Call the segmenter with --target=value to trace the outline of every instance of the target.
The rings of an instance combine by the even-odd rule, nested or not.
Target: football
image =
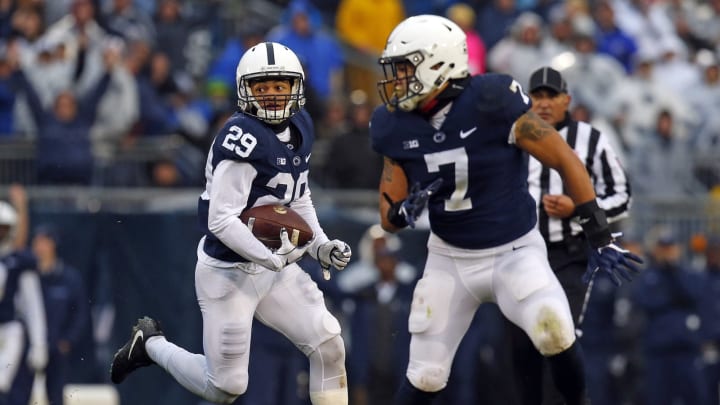
[[[290,208],[282,205],[263,205],[250,208],[244,211],[240,216],[241,221],[246,224],[256,238],[269,248],[276,249],[281,246],[280,232],[283,227],[287,230],[290,241],[297,246],[302,246],[311,240],[314,235],[312,228],[297,212]]]

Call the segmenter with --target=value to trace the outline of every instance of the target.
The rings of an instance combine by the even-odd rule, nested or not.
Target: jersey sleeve
[[[215,170],[212,189],[210,191],[210,200],[208,214],[208,230],[224,244],[235,252],[251,261],[269,268],[277,268],[279,259],[253,235],[249,228],[238,218],[246,206],[252,182],[256,175],[254,168],[249,163],[226,160],[220,163]]]

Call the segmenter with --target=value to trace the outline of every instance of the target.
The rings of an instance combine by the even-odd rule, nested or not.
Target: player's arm
[[[217,165],[214,172],[210,198],[208,218],[208,229],[224,244],[235,252],[251,261],[268,268],[277,270],[282,267],[281,260],[255,237],[250,230],[239,218],[246,205],[252,183],[257,173],[250,163],[230,160],[224,160]]]
[[[543,120],[532,111],[528,111],[517,119],[514,125],[514,136],[516,145],[529,153],[544,165],[552,168],[559,172],[570,195],[577,206],[595,199],[596,197],[592,183],[585,167],[575,153],[554,128]]]
[[[579,217],[584,231],[593,247],[605,246],[613,241],[605,214],[599,207],[597,203],[593,185],[585,167],[575,153],[555,129],[543,120],[532,111],[528,111],[517,119],[513,127],[513,137],[516,145],[529,153],[543,164],[558,171],[569,194],[576,206],[575,215]]]
[[[383,229],[389,232],[396,232],[408,225],[403,218],[397,218],[396,212],[397,208],[395,204],[404,200],[408,194],[408,180],[402,168],[398,163],[385,156],[383,169],[380,180],[379,189],[379,211],[381,214],[381,225]]]

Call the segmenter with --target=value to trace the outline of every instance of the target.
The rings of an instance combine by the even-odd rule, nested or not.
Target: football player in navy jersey
[[[13,239],[13,231],[18,221],[17,211],[5,201],[0,201],[0,365],[0,404],[28,402],[30,395],[30,391],[17,386],[14,382],[24,357],[26,336],[29,343],[27,351],[27,364],[33,372],[39,372],[45,369],[48,357],[46,321],[41,287],[35,259],[29,250],[19,249]]]
[[[265,42],[252,47],[242,56],[237,68],[237,86],[239,111],[230,117],[213,142],[206,164],[206,188],[199,199],[198,214],[205,236],[200,240],[195,275],[197,297],[202,314],[204,355],[191,353],[166,340],[155,320],[145,316],[133,327],[130,339],[116,354],[111,365],[111,380],[118,384],[135,369],[156,363],[163,368],[188,390],[211,402],[229,404],[246,391],[248,383],[248,361],[253,317],[286,336],[309,358],[310,372],[309,390],[313,405],[342,405],[348,403],[344,342],[340,335],[340,324],[325,306],[322,291],[296,263],[307,252],[327,271],[332,266],[341,271],[350,260],[351,252],[347,244],[339,240],[330,240],[320,226],[308,189],[308,169],[314,136],[311,118],[304,108],[304,74],[298,58],[289,48],[277,43]],[[269,204],[284,204],[296,210],[314,230],[314,239],[302,247],[291,244],[285,230],[281,231],[282,246],[273,252],[255,238],[239,217],[247,208]]]
[[[544,240],[536,228],[536,205],[527,188],[527,152],[561,174],[568,193],[577,206],[576,216],[585,231],[593,253],[589,273],[603,270],[629,279],[639,258],[615,244],[604,214],[599,207],[586,169],[556,130],[530,111],[531,101],[518,82],[503,74],[469,75],[465,33],[457,26],[442,16],[423,15],[406,18],[392,32],[379,62],[385,72],[385,79],[377,83],[384,104],[376,109],[371,120],[372,147],[384,157],[384,168],[379,185],[382,226],[393,233],[414,223],[427,206],[431,233],[427,244],[428,256],[422,278],[416,285],[408,327],[412,335],[406,378],[397,391],[396,404],[429,404],[446,385],[455,353],[481,302],[496,301],[505,317],[524,330],[537,350],[548,358],[557,387],[568,405],[580,405],[585,399],[582,358],[575,336],[573,321],[566,296],[549,265]]]

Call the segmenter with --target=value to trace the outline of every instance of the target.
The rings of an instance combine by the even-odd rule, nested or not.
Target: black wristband
[[[400,214],[400,209],[402,204],[404,200],[393,202],[389,196],[384,192],[383,195],[386,201],[391,205],[386,214],[387,219],[391,224],[397,228],[404,228],[408,226],[408,222],[404,216]]]
[[[613,240],[605,213],[598,205],[595,199],[579,205],[575,208],[575,215],[577,216],[589,243],[594,248],[598,248],[609,244]]]

